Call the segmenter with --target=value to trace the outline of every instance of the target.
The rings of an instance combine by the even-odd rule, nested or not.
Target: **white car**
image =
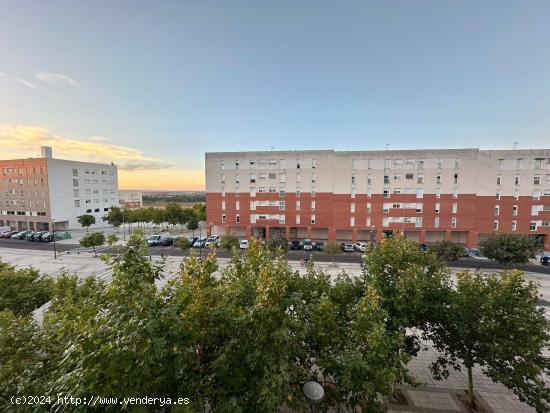
[[[354,248],[359,251],[361,252],[365,252],[367,247],[367,244],[364,242],[357,242],[354,244]]]
[[[209,237],[208,237],[205,243],[205,246],[208,247],[213,244],[213,245],[217,245],[220,239],[220,236],[216,235],[214,235]]]
[[[249,246],[249,241],[247,240],[241,240],[239,246],[240,249],[247,249]]]

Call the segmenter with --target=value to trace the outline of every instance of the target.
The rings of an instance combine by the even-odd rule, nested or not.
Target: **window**
[[[296,162],[296,169],[300,169],[301,165],[301,160],[298,159]]]
[[[78,176],[78,169],[72,169],[72,172],[73,176]]]
[[[517,200],[519,199],[519,191],[517,190],[515,190],[513,196],[514,199]]]
[[[386,169],[390,169],[391,167],[391,160],[389,159],[385,159],[384,162],[384,168]]]
[[[495,216],[499,216],[500,212],[500,206],[498,205],[495,206],[494,214]]]
[[[296,182],[299,183],[301,182],[301,174],[297,173],[299,174],[296,174]]]
[[[256,176],[255,174],[251,174],[250,177],[250,183],[256,183]]]
[[[284,211],[286,209],[286,205],[285,201],[279,201],[279,210]]]
[[[516,159],[516,169],[521,169],[522,167],[522,159]]]
[[[424,182],[424,176],[423,174],[419,174],[418,176],[417,174],[417,183],[419,184],[423,184]]]
[[[440,211],[440,204],[439,202],[435,204],[435,213],[439,213]]]
[[[457,219],[456,217],[452,217],[451,220],[451,228],[456,228],[457,224]]]
[[[235,182],[236,184],[240,183],[240,175],[236,174],[238,175],[235,175]]]
[[[407,180],[413,180],[414,178],[413,174],[412,173],[409,173],[405,174],[406,181]]]
[[[368,159],[367,162],[367,167],[368,169],[372,169],[371,166],[371,159]]]
[[[538,216],[539,208],[539,206],[537,205],[533,205],[531,208],[531,216]]]
[[[440,157],[437,161],[437,167],[438,169],[442,169],[442,160]]]
[[[458,174],[454,174],[454,184],[458,184]]]
[[[372,184],[372,175],[369,174],[367,177],[367,184],[370,185]]]
[[[100,212],[100,210],[101,209],[98,208],[94,209],[94,212]]]
[[[417,167],[417,169],[423,169],[424,167],[424,160],[418,160]]]
[[[517,221],[513,220],[511,226],[511,231],[516,231],[517,229]]]
[[[399,159],[395,159],[394,162],[393,168],[396,169],[402,169],[403,167],[403,160]]]
[[[537,229],[537,222],[531,221],[533,222],[530,222],[529,230],[532,231],[536,231]]]
[[[316,206],[316,204],[315,200],[312,200],[311,203],[311,210],[314,211]]]
[[[279,183],[286,183],[286,175],[285,173],[281,173],[280,175],[279,173]]]
[[[405,168],[408,169],[413,169],[414,167],[414,160],[406,160],[405,164]]]
[[[317,163],[316,159],[312,159],[312,169],[315,169],[317,165]]]
[[[459,169],[460,160],[461,159],[457,158],[455,160],[455,169]]]
[[[221,208],[223,210],[227,209],[226,208],[226,204],[225,201],[222,201]]]
[[[502,183],[502,177],[500,174],[498,177],[497,175],[496,183],[497,185],[501,185]]]
[[[435,195],[437,199],[438,197],[438,200],[441,196],[441,189],[439,188],[436,189],[436,193]]]
[[[458,198],[458,189],[454,189],[453,192],[453,198],[456,198],[454,199]]]
[[[74,197],[79,197],[79,191],[78,189],[74,189],[73,191]]]
[[[540,185],[541,181],[541,176],[534,176],[533,180],[533,184],[536,185]]]
[[[315,215],[311,215],[311,224],[315,224],[316,219]]]
[[[371,226],[371,220],[370,216],[367,216],[366,221],[366,226]]]
[[[297,215],[296,216],[296,223],[298,226],[301,222],[301,219],[299,214]]]
[[[350,225],[351,227],[355,226],[355,217],[353,216],[351,217],[350,218]]]
[[[255,161],[254,160],[250,160],[249,163],[249,167],[250,169],[254,169],[256,165]]]
[[[240,165],[239,160],[236,160],[235,163],[235,169],[236,169],[238,170]]]
[[[313,189],[311,192],[311,197],[314,198],[315,198],[316,194],[316,193]]]
[[[452,206],[452,213],[455,214],[457,213],[457,203],[453,203]]]
[[[356,169],[356,159],[352,159],[352,169]]]
[[[535,169],[542,169],[542,167],[543,159],[539,158],[536,158],[535,161]]]
[[[301,205],[301,203],[298,199],[296,202],[296,210],[299,211],[300,211]]]
[[[371,213],[371,204],[370,202],[366,204],[366,211],[367,213]]]
[[[355,212],[355,204],[353,201],[350,206],[350,212],[353,213]]]
[[[418,204],[416,204],[416,213],[422,213],[423,207],[424,206],[420,203]]]
[[[389,184],[390,182],[390,180],[389,175],[384,175],[384,184]]]
[[[236,223],[240,223],[240,215],[238,214],[236,214]]]
[[[419,188],[416,191],[416,198],[423,198],[423,189]]]
[[[540,200],[540,196],[541,192],[540,190],[534,190],[532,193],[532,199],[536,200]]]
[[[354,175],[352,175],[351,180],[352,185],[354,185],[356,182],[356,176]]]
[[[367,191],[367,197],[370,198],[371,198],[372,194],[372,192],[371,188],[368,188]]]
[[[441,184],[441,175],[437,175],[436,178],[436,184]]]
[[[500,200],[501,196],[500,192],[496,192],[496,200]]]
[[[250,197],[255,197],[256,195],[256,189],[254,188],[250,188],[249,193],[250,191]]]
[[[235,204],[235,208],[236,210],[240,210],[240,202],[238,199]]]
[[[238,198],[239,198],[240,194],[240,192],[238,188],[237,188],[235,193],[235,197]]]
[[[222,216],[222,223],[226,223],[226,216],[224,213]]]
[[[515,178],[514,182],[516,186],[520,184],[520,175],[516,175]]]
[[[316,173],[312,173],[311,182],[314,183],[316,182]]]
[[[286,165],[285,159],[281,159],[280,161],[279,159],[279,168],[281,169],[285,169],[285,165]]]
[[[398,175],[393,175],[393,180],[396,181],[400,181],[402,179],[402,175],[400,174],[396,174]]]
[[[494,220],[493,225],[493,230],[498,230],[499,228],[499,222],[498,220]]]
[[[351,198],[355,198],[356,194],[356,190],[354,189],[352,189],[350,195]]]
[[[301,194],[300,190],[301,189],[297,188],[296,193],[296,197],[298,197],[299,198]]]
[[[274,173],[269,173],[268,175],[268,179],[273,180],[277,179],[276,178],[276,174]]]
[[[284,189],[280,189],[279,192],[279,196],[281,197],[285,197],[286,193]]]
[[[79,186],[79,182],[78,179],[73,179],[73,187],[77,187]]]
[[[80,200],[75,200],[74,203],[75,207],[80,207]]]
[[[401,189],[399,188],[395,188],[392,190],[393,194],[399,194],[401,193]]]
[[[439,228],[440,223],[440,219],[439,217],[435,217],[434,220],[434,226],[435,228]]]
[[[389,190],[384,190],[383,193],[383,197],[385,198],[389,198],[390,196]]]
[[[518,214],[518,206],[516,205],[515,204],[512,208],[512,216],[517,216]]]

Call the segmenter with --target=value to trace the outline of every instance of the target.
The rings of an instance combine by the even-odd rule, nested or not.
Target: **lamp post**
[[[57,259],[56,243],[55,230],[55,222],[52,218],[51,223],[52,221],[52,233],[53,243],[54,255],[54,259]]]

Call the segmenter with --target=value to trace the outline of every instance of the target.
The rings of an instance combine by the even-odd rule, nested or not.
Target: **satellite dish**
[[[325,393],[322,385],[315,381],[310,381],[305,383],[303,387],[303,391],[305,396],[309,401],[313,403],[317,403],[321,402],[324,397]]]

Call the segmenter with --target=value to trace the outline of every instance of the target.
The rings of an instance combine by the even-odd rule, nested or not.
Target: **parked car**
[[[318,251],[322,251],[324,250],[326,246],[324,242],[320,241],[316,241],[315,244],[315,249]]]
[[[212,235],[214,236],[211,236],[206,239],[205,246],[208,247],[211,245],[217,246],[220,240],[220,236],[216,235]]]
[[[367,247],[367,244],[364,242],[357,242],[354,244],[354,248],[359,251],[361,252],[365,252]]]
[[[484,260],[488,260],[488,258],[484,256],[478,248],[470,248],[468,251],[468,256],[469,256],[473,258]]]
[[[187,239],[189,243],[190,246],[193,246],[195,242],[200,238],[196,237],[195,237],[191,236],[193,237],[188,237]]]
[[[305,239],[303,243],[303,250],[308,251],[312,251],[314,247],[314,246],[311,240],[309,239]]]
[[[174,245],[174,239],[170,237],[163,237],[165,238],[161,238],[158,245],[165,246],[170,246]]]
[[[30,241],[34,235],[35,233],[34,231],[30,231],[25,237],[25,240]]]
[[[27,230],[25,231],[21,231],[11,236],[12,239],[16,239],[20,240],[25,239],[25,238],[30,232],[34,232],[32,231]]]
[[[151,235],[147,240],[147,245],[150,246],[158,246],[161,240],[161,235]]]
[[[350,243],[343,243],[343,244],[342,248],[344,252],[353,252],[354,250],[354,244]]]
[[[17,234],[17,231],[8,231],[6,232],[2,232],[4,233],[0,234],[0,238],[11,238],[11,236]]]
[[[419,245],[419,249],[423,251],[427,251],[428,249],[428,245],[425,243],[420,243]]]
[[[249,241],[244,239],[240,241],[239,248],[242,249],[247,249],[249,246]]]
[[[46,233],[48,232],[46,231],[40,231],[35,233],[27,235],[27,241],[34,242],[39,242],[41,237]]]
[[[302,246],[301,242],[297,240],[292,240],[290,244],[290,249],[293,250],[299,250],[303,247]]]
[[[540,263],[544,266],[550,266],[550,256],[542,256],[540,260]]]
[[[206,243],[206,238],[198,238],[193,245],[194,248],[204,248]]]
[[[43,234],[41,238],[40,239],[41,242],[47,242],[45,243],[53,242],[54,238],[54,233],[52,232],[48,232],[44,234]],[[57,241],[62,239],[62,237],[57,233],[55,233],[55,240]]]

